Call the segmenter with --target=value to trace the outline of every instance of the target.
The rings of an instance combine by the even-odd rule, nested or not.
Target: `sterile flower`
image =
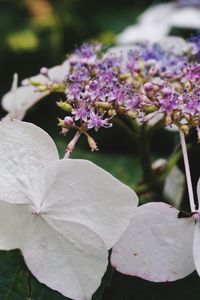
[[[141,14],[138,18],[138,22],[125,28],[117,37],[117,41],[118,45],[129,44],[146,40],[153,42],[157,42],[162,40],[166,36],[168,36],[170,32],[173,27],[181,28],[196,29],[200,29],[200,13],[199,0],[198,5],[194,5],[193,1],[187,1],[187,5],[177,5],[177,3],[169,2],[171,3],[163,3],[156,5],[151,6]]]
[[[164,203],[159,203],[149,203],[141,206],[135,210],[135,214],[128,228],[114,247],[112,253],[111,261],[113,266],[119,271],[125,274],[141,277],[147,280],[157,282],[173,281],[179,279],[184,278],[196,269],[200,276],[200,214],[198,211],[188,215],[180,212],[176,209]],[[200,179],[197,186],[198,201],[200,206]]]
[[[69,71],[69,62],[67,59],[63,64],[56,66],[52,68],[48,69],[48,77],[43,75],[44,74],[39,74],[23,81],[21,86],[17,88],[16,83],[14,83],[15,87],[12,86],[11,90],[3,96],[2,101],[2,107],[8,112],[10,117],[19,119],[23,119],[24,116],[29,108],[31,107],[41,99],[48,95],[50,93],[50,89],[44,89],[44,91],[39,90],[36,86],[30,84],[29,81],[37,82],[41,85],[44,84],[62,82],[64,81],[66,73]]]
[[[35,277],[41,282],[61,293],[65,296],[78,300],[89,300],[100,283],[107,266],[107,250],[114,245],[125,230],[138,203],[137,197],[133,190],[124,185],[107,172],[90,162],[83,160],[64,159],[59,160],[58,153],[54,143],[48,134],[33,124],[15,120],[4,119],[0,124],[0,168],[1,172],[0,181],[0,250],[9,250],[18,248],[22,251],[26,264]]]

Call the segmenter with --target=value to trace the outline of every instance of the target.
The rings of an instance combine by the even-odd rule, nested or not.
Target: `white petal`
[[[70,66],[69,60],[65,60],[61,65],[57,65],[53,67],[48,69],[48,74],[51,81],[59,82],[63,82],[65,79],[66,74],[69,72]],[[32,76],[30,79],[37,82],[44,83],[48,83],[49,79],[46,76],[39,74],[35,76]],[[25,84],[29,82],[29,79],[26,79],[22,82]]]
[[[48,95],[51,92],[47,91],[43,92],[38,92],[34,86],[29,85],[29,79],[25,79],[23,82],[24,86],[21,86],[15,90],[13,89],[4,95],[2,99],[2,106],[6,111],[10,113],[9,116],[13,118],[19,119],[23,119],[23,118],[26,113],[26,111],[41,99]],[[67,73],[68,73],[70,67],[68,59],[62,64],[49,69],[49,74],[50,80],[58,82],[63,82]],[[47,84],[49,80],[48,78],[40,74],[36,75],[29,78],[34,81],[37,81],[41,83]]]
[[[127,230],[116,245],[114,247],[111,258],[112,265],[119,271],[125,274],[137,276],[147,280],[157,282],[172,281],[183,278],[192,272],[195,268],[193,260],[192,246],[193,242],[194,230],[195,223],[193,218],[178,219],[178,210],[175,209],[164,203],[149,203],[139,207],[133,218]]]
[[[158,41],[166,35],[167,35],[169,30],[168,26],[164,22],[163,24],[159,24],[159,27],[157,24],[147,25],[140,24],[132,26],[127,27],[122,33],[118,35],[117,40],[118,45],[129,44],[136,42],[145,41],[145,40],[153,42],[157,42]]]
[[[139,19],[140,23],[144,24],[147,26],[153,24],[159,25],[163,23],[167,23],[168,21],[168,16],[174,11],[175,7],[174,3],[162,3],[162,4],[151,6],[145,11],[140,15]]]
[[[109,249],[115,244],[128,225],[135,208],[139,202],[135,192],[102,169],[89,161],[83,160],[66,159],[58,162],[53,165],[47,171],[46,187],[47,193],[44,201],[43,206],[48,215],[56,219],[71,221],[80,223],[85,225],[91,229],[101,237]]]
[[[179,208],[181,203],[182,195],[183,197],[184,188],[185,178],[183,174],[180,169],[176,166],[174,166],[171,170],[166,178],[164,186],[164,194],[171,204],[177,208]]]
[[[40,179],[44,174],[50,162],[58,160],[58,153],[55,144],[48,134],[38,127],[30,123],[14,120],[6,120],[6,119],[0,122],[0,139],[1,143],[0,148],[0,170],[1,174],[0,179],[0,200],[6,201],[12,203],[27,203],[34,202],[37,206],[41,201],[42,194],[44,187],[44,182]]]
[[[49,69],[49,75],[50,79],[58,82],[62,82],[64,81],[67,74],[69,72],[70,66],[69,60],[65,60],[67,61],[64,61],[62,65],[59,65]]]
[[[182,28],[200,29],[200,9],[193,7],[187,7],[174,11],[171,15],[169,19],[170,25],[175,27]]]
[[[89,300],[100,284],[108,263],[107,258],[108,254],[106,250],[105,246],[98,236],[86,227],[82,225],[68,222],[53,221],[56,223],[48,224],[47,217],[45,221],[39,216],[32,216],[33,222],[29,237],[22,251],[27,265],[35,277],[41,282],[45,284],[52,289],[57,290],[65,296],[77,300]]]
[[[10,250],[18,248],[21,248],[24,242],[24,240],[26,236],[26,232],[27,226],[31,212],[27,212],[29,211],[29,207],[25,204],[16,205],[8,203],[5,202],[0,200],[0,250]]]
[[[122,33],[118,35],[117,40],[118,44],[128,44],[140,41],[148,40],[153,42],[158,41],[169,33],[170,27],[168,20],[169,15],[170,15],[174,8],[174,4],[170,3],[166,3],[154,6],[153,6],[146,10],[139,18],[139,23],[135,25],[127,27]]]
[[[200,246],[200,223],[198,219],[195,226],[194,238],[193,249],[194,262],[195,262],[196,269],[199,275],[200,275],[200,250],[199,252]]]
[[[3,96],[2,101],[2,107],[8,112],[10,112],[10,117],[14,118],[21,119],[23,118],[27,110],[38,101],[50,93],[48,92],[37,92],[35,87],[31,86],[22,86],[18,88],[17,87],[16,91],[12,91],[12,90]]]

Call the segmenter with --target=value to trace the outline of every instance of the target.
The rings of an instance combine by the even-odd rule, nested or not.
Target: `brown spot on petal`
[[[133,255],[136,256],[139,254],[135,252],[134,251]]]

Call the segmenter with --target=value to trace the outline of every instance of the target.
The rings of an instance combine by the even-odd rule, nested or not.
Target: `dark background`
[[[124,0],[120,1],[112,0],[57,0],[53,1],[41,0],[0,0],[0,99],[10,88],[13,75],[16,71],[21,79],[37,74],[42,66],[51,67],[62,62],[68,53],[72,52],[76,46],[85,41],[96,40],[111,45],[115,43],[115,36],[127,26],[135,23],[136,17],[150,5],[160,1]],[[84,139],[77,147],[74,157],[87,158],[94,161],[123,181],[131,186],[136,182],[141,174],[141,170],[138,162],[136,146],[120,129],[114,128],[107,130],[102,130],[95,136],[101,149],[99,153],[90,153]],[[121,275],[115,271],[111,287],[107,288],[102,299],[107,300],[169,300],[200,299],[200,280],[196,273],[187,278],[174,283],[156,284]],[[49,132],[55,140],[62,155],[67,141],[59,135],[59,130],[57,126],[57,119],[61,112],[56,106],[57,96],[52,95],[31,109],[26,116],[26,120],[34,122]],[[167,157],[173,149],[176,134],[170,133],[164,130],[160,130],[153,139],[152,146],[152,157]],[[192,174],[195,185],[199,176],[199,158],[200,148],[196,141],[194,132],[187,141],[193,145],[190,152]],[[26,298],[7,298],[9,300],[24,299]],[[183,162],[179,161],[179,165],[183,170]],[[0,114],[2,117],[5,113],[1,108]],[[64,299],[57,296],[50,299]],[[187,192],[185,197],[187,202]]]

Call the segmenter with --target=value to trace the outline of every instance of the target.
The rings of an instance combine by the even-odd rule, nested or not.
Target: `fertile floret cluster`
[[[59,123],[64,134],[72,127],[86,134],[91,129],[97,130],[103,127],[107,128],[112,126],[113,117],[123,115],[144,122],[161,115],[165,124],[170,125],[174,124],[179,128],[187,132],[193,126],[197,128],[199,134],[200,118],[200,64],[199,60],[200,42],[200,37],[197,36],[192,38],[183,51],[174,51],[172,47],[163,46],[158,44],[142,43],[135,45],[131,48],[122,50],[116,49],[105,51],[101,45],[97,44],[85,44],[70,57],[70,68],[69,72],[66,76],[66,100],[57,104],[67,112],[66,117]]]

